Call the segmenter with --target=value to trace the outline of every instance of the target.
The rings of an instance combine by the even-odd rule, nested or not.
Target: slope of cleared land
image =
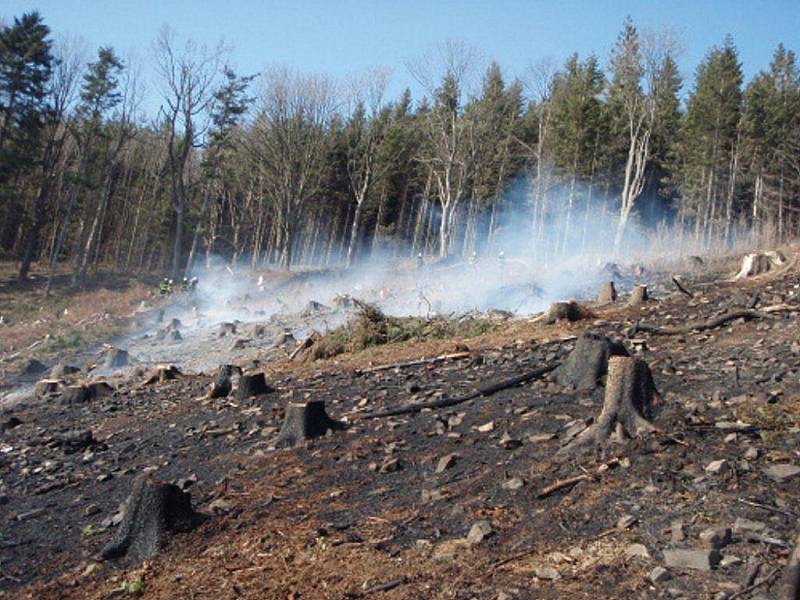
[[[415,599],[652,598],[773,598],[796,536],[800,422],[800,273],[793,264],[777,272],[739,282],[722,281],[693,288],[694,297],[665,291],[645,305],[593,307],[593,317],[567,324],[511,320],[482,335],[387,344],[314,362],[273,361],[265,368],[276,392],[248,399],[204,397],[213,375],[189,374],[171,381],[142,386],[143,374],[109,379],[117,391],[87,404],[65,406],[56,399],[20,404],[2,417],[21,421],[1,434],[2,499],[0,503],[2,586],[9,598],[101,598],[139,594],[149,598]],[[563,359],[587,329],[622,341],[631,353],[648,361],[663,401],[654,419],[655,434],[561,461],[555,452],[599,414],[604,390],[576,393],[545,377],[441,409],[377,419],[362,419],[364,414],[422,401],[451,398]],[[146,470],[166,482],[190,479],[194,506],[213,517],[194,531],[173,536],[161,554],[143,565],[96,561],[97,551],[114,535],[114,520],[135,476]],[[288,401],[325,400],[330,416],[347,421],[349,428],[286,450],[271,449]],[[696,323],[754,304],[756,308],[787,304],[788,310],[731,320],[717,328],[674,335],[627,334],[635,322],[666,327]],[[377,370],[373,366],[456,352],[457,359]],[[676,566],[674,549],[695,550],[689,562],[695,567],[716,563],[711,569]],[[709,528],[732,529],[715,558]],[[93,441],[76,446],[64,441],[75,430],[91,430]]]

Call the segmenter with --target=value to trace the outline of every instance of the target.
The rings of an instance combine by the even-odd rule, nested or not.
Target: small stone
[[[436,560],[454,560],[459,551],[468,547],[468,543],[465,539],[460,539],[447,540],[439,544],[434,548],[433,557]]]
[[[685,535],[683,529],[683,520],[678,519],[671,522],[671,541],[673,544],[677,544],[681,542],[685,539]]]
[[[231,504],[227,501],[221,498],[218,498],[209,504],[209,508],[214,514],[222,515],[230,512],[231,508]]]
[[[473,524],[466,538],[468,543],[472,545],[476,545],[483,541],[486,537],[490,536],[493,532],[491,525],[488,521],[482,520]]]
[[[386,460],[380,467],[379,470],[380,473],[391,473],[396,472],[402,469],[402,462],[398,459],[394,458]]]
[[[510,450],[515,449],[523,445],[522,444],[521,440],[513,438],[507,433],[504,433],[499,442],[501,447],[505,449]]]
[[[488,433],[493,431],[494,429],[494,423],[495,422],[491,421],[489,422],[481,425],[477,427],[477,431],[483,433]]]
[[[708,571],[718,564],[720,559],[720,553],[717,549],[707,550],[669,549],[664,551],[664,559],[667,566],[675,568],[686,568],[704,571]]]
[[[715,460],[708,464],[705,468],[706,473],[714,475],[720,475],[728,471],[729,466],[728,461],[722,459],[720,460]]]
[[[716,528],[710,528],[705,530],[700,533],[699,538],[702,544],[706,548],[719,549],[731,543],[732,539],[732,535],[731,528],[727,527],[718,527]]]
[[[727,443],[732,443],[736,442],[738,438],[738,434],[734,432],[735,433],[730,433],[725,436],[724,438],[724,442]]]
[[[724,568],[734,566],[740,565],[743,561],[739,557],[732,555],[725,555],[720,562],[720,567]]]
[[[656,567],[652,569],[648,576],[651,582],[655,584],[663,582],[669,580],[672,576],[668,570],[660,566],[656,566]]]
[[[437,464],[435,471],[436,474],[439,474],[452,467],[456,462],[458,455],[454,453],[450,453],[440,458]]]
[[[631,515],[623,515],[618,521],[616,525],[617,529],[622,530],[628,529],[638,523],[638,519]]]
[[[560,579],[561,577],[560,573],[554,567],[548,566],[538,566],[534,568],[534,573],[537,578],[544,580],[554,581]]]
[[[526,483],[520,478],[516,477],[506,481],[502,484],[502,488],[509,491],[515,491],[522,488]]]
[[[760,454],[759,449],[753,446],[749,446],[745,452],[744,458],[749,461],[753,461],[759,458]]]
[[[627,546],[625,550],[625,555],[628,557],[634,557],[638,558],[649,559],[650,555],[646,547],[643,544],[635,543]]]
[[[775,464],[765,469],[765,473],[774,480],[779,483],[784,483],[800,475],[800,467],[790,464]]]
[[[94,504],[90,504],[85,508],[84,512],[84,516],[88,517],[97,514],[101,512],[99,507],[98,506]]]

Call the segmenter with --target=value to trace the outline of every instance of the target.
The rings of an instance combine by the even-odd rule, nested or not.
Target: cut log
[[[107,560],[125,557],[136,563],[149,559],[156,555],[164,544],[164,534],[188,531],[203,521],[206,517],[192,510],[190,495],[175,485],[151,480],[141,475],[135,482],[131,493],[126,502],[122,521],[114,538],[100,552],[101,559]]]
[[[120,368],[128,365],[129,361],[129,355],[126,350],[117,348],[112,348],[105,356],[104,366],[107,368]]]
[[[599,292],[598,291],[597,303],[601,305],[614,303],[617,299],[617,292],[613,281],[608,281],[601,286]]]
[[[672,276],[671,279],[674,284],[679,291],[690,298],[694,297],[693,293],[687,288],[685,286],[676,276]]]
[[[593,390],[607,373],[609,358],[613,356],[629,356],[628,352],[623,344],[612,340],[603,335],[587,332],[579,337],[573,350],[561,366],[555,372],[555,381],[563,386],[579,390]]]
[[[637,306],[643,304],[649,300],[648,290],[646,285],[641,284],[634,287],[631,294],[628,304],[631,306]]]
[[[645,361],[637,358],[621,356],[614,356],[609,359],[608,374],[603,407],[597,422],[582,432],[559,451],[559,455],[568,455],[600,445],[604,445],[613,438],[620,442],[629,437],[638,437],[656,430],[651,422],[654,406],[660,400],[649,367]]]
[[[252,397],[271,393],[277,390],[268,384],[264,373],[254,373],[252,374],[242,374],[239,380],[237,391],[237,399],[242,400]]]
[[[231,365],[221,365],[218,370],[216,378],[208,395],[209,398],[218,398],[227,397],[230,393],[233,387],[232,378],[235,372],[241,373],[241,369],[237,366]]]
[[[295,446],[307,440],[325,435],[329,430],[333,431],[345,429],[345,424],[330,418],[326,412],[324,401],[315,400],[306,402],[290,402],[287,406],[283,424],[275,443],[275,448],[283,448]]]

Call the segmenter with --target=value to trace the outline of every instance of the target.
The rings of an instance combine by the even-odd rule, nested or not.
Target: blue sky
[[[707,50],[730,32],[734,37],[747,78],[767,65],[778,42],[800,53],[800,0],[682,0],[642,1],[513,0],[499,1],[375,0],[217,1],[205,0],[4,0],[0,5],[0,17],[6,22],[25,11],[38,9],[56,34],[67,33],[83,37],[91,49],[110,44],[124,54],[135,49],[144,60],[145,75],[149,75],[149,49],[162,24],[168,24],[181,36],[213,44],[222,39],[232,47],[231,63],[242,73],[258,73],[268,65],[283,64],[305,71],[326,73],[338,77],[374,65],[387,65],[394,70],[389,92],[393,97],[406,86],[416,88],[403,62],[420,54],[432,44],[453,37],[478,47],[485,57],[497,60],[508,76],[522,75],[531,62],[548,56],[560,64],[573,52],[598,54],[604,64],[625,16],[630,14],[639,28],[670,28],[679,35],[683,49],[680,60],[683,76],[690,78]]]

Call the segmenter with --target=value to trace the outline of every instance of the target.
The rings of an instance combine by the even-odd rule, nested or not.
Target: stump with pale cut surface
[[[655,430],[651,422],[655,405],[660,400],[647,362],[637,358],[624,356],[612,356],[609,361],[603,408],[596,422],[577,436],[574,440],[559,451],[560,455],[572,454],[595,446],[607,444],[610,440],[621,441],[627,438],[640,437]]]
[[[325,402],[321,400],[303,402],[290,402],[287,406],[283,424],[275,443],[275,448],[283,448],[295,446],[304,441],[325,435],[329,430],[334,431],[344,429],[346,424],[330,418],[325,410]]]
[[[649,296],[647,286],[642,284],[643,285],[638,285],[632,290],[630,299],[629,300],[629,305],[634,306],[641,305],[649,300]]]
[[[601,305],[614,303],[617,299],[617,294],[615,286],[613,281],[608,281],[601,286],[599,290],[597,299],[597,303]]]

